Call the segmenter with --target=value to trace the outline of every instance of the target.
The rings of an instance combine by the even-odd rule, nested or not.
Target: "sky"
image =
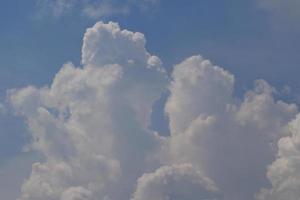
[[[299,197],[300,177],[300,146],[298,133],[300,133],[300,117],[297,112],[300,101],[299,63],[300,39],[299,11],[300,3],[296,0],[184,0],[25,0],[2,0],[0,7],[0,195],[7,200],[125,200],[169,199],[174,200],[214,199],[235,200],[295,200]]]

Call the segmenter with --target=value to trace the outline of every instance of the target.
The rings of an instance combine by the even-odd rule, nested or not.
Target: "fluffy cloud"
[[[91,192],[81,187],[72,187],[74,188],[70,188],[63,193],[61,199],[62,200],[86,200],[91,199]]]
[[[275,91],[264,79],[256,81],[252,90],[247,91],[242,99],[235,97],[234,93],[235,81],[232,74],[200,56],[193,56],[176,65],[170,78],[162,67],[162,63],[158,57],[149,53],[145,48],[146,42],[144,35],[121,29],[118,24],[99,22],[85,32],[82,50],[82,66],[77,67],[70,63],[65,64],[56,75],[50,85],[40,88],[31,86],[21,89],[13,89],[8,92],[8,99],[18,114],[25,118],[32,136],[32,142],[26,147],[42,154],[45,160],[33,165],[31,174],[23,184],[20,200],[96,200],[100,199],[111,200],[131,199],[135,200],[162,199],[199,199],[252,200],[256,193],[259,200],[280,199],[294,200],[297,195],[298,180],[297,175],[299,166],[297,160],[300,153],[297,148],[298,142],[297,136],[299,120],[289,123],[298,114],[297,106],[277,100],[272,96]],[[164,109],[169,118],[171,136],[163,137],[149,129],[152,106],[167,87],[170,93]],[[273,184],[271,189],[260,189],[267,188],[269,183]]]
[[[133,200],[167,200],[165,199],[180,200],[184,199],[189,200],[215,200],[220,199],[217,189],[212,181],[204,176],[191,165],[189,164],[181,164],[183,165],[165,166],[158,169],[153,173],[146,174],[139,178],[137,185],[137,189],[134,195]]]
[[[146,164],[160,142],[157,136],[147,129],[150,117],[153,102],[159,98],[166,82],[165,74],[161,70],[159,58],[150,55],[145,49],[145,39],[141,33],[134,33],[120,29],[118,25],[114,23],[105,24],[98,23],[88,30],[84,38],[82,68],[73,66],[71,63],[65,64],[55,77],[50,87],[36,88],[31,86],[20,90],[11,90],[9,95],[11,103],[18,112],[25,117],[32,134],[33,141],[29,147],[40,152],[45,156],[46,162],[33,164],[31,177],[25,182],[22,188],[21,200],[60,199],[76,199],[84,198],[97,199],[101,198],[120,199],[130,196],[135,181],[147,169],[152,167]],[[104,51],[111,47],[112,51]]]
[[[300,142],[299,138],[300,128],[300,117],[298,114],[297,118],[290,123],[290,135],[286,137],[281,138],[278,143],[278,147],[279,149],[278,154],[278,158],[269,166],[267,175],[270,180],[272,185],[272,189],[262,189],[261,193],[257,196],[259,200],[279,200],[284,199],[291,200],[298,199],[300,194],[299,190],[300,184],[300,175],[299,177],[300,169]]]
[[[27,178],[31,171],[31,164],[37,161],[36,155],[24,153],[14,158],[9,160],[6,162],[1,162],[0,167],[0,190],[1,198],[8,200],[15,200],[19,197],[20,189],[25,178]]]
[[[170,141],[170,152],[172,156],[172,162],[181,163],[190,162],[204,171],[207,176],[214,180],[217,186],[224,195],[224,199],[253,199],[253,194],[259,191],[260,187],[267,183],[266,175],[266,167],[274,158],[276,151],[276,143],[278,139],[285,135],[288,131],[286,127],[287,123],[294,117],[297,112],[297,107],[292,104],[287,104],[281,101],[275,101],[272,95],[274,89],[262,80],[258,80],[255,85],[254,89],[247,92],[243,100],[239,100],[233,96],[234,83],[234,79],[233,75],[199,56],[194,56],[175,66],[172,76],[173,80],[170,86],[170,90],[171,94],[166,105],[166,111],[169,117],[170,121],[171,136]]]

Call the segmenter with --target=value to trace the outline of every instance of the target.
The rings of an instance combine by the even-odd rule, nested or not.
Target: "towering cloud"
[[[219,67],[213,65],[208,61],[199,56],[194,56],[175,66],[173,74],[173,80],[170,85],[171,94],[166,105],[166,111],[169,116],[171,133],[170,144],[170,149],[172,162],[181,163],[189,162],[203,170],[208,177],[212,178],[224,195],[224,199],[240,199],[247,200],[253,199],[253,194],[259,191],[260,187],[268,183],[265,177],[266,171],[266,167],[274,158],[276,151],[276,141],[288,132],[286,125],[295,115],[297,111],[296,106],[287,104],[281,101],[275,101],[272,96],[273,88],[261,79],[257,81],[253,90],[247,92],[242,101],[233,96],[234,83],[234,79],[233,75]]]
[[[161,62],[158,57],[150,55],[145,49],[145,39],[141,33],[135,33],[120,29],[118,25],[114,23],[105,24],[97,23],[94,27],[90,28],[85,35],[82,56],[83,68],[75,67],[71,63],[65,64],[55,77],[50,87],[39,88],[31,87],[10,91],[10,100],[16,110],[26,118],[33,137],[31,147],[45,155],[45,162],[33,164],[31,177],[25,182],[22,188],[21,200],[94,199],[120,199],[129,198],[134,188],[135,181],[147,170],[151,170],[156,164],[148,164],[151,160],[151,154],[159,148],[160,141],[156,135],[147,129],[149,121],[153,102],[160,97],[162,91],[165,87],[166,81],[166,76],[160,66]]]
[[[272,189],[262,189],[261,193],[257,196],[259,200],[279,200],[284,199],[291,200],[298,199],[300,194],[299,190],[300,186],[300,175],[299,177],[300,169],[300,142],[299,138],[300,128],[300,116],[298,115],[296,119],[291,122],[289,126],[291,134],[289,136],[281,138],[278,143],[279,150],[277,159],[269,166],[267,175],[270,180],[272,185]]]
[[[297,160],[300,154],[297,148],[298,143],[299,119],[290,123],[298,112],[297,106],[274,99],[273,94],[276,90],[263,80],[256,81],[253,89],[246,92],[242,100],[234,96],[234,76],[229,72],[217,66],[200,56],[193,56],[175,66],[171,78],[167,75],[159,58],[149,53],[145,47],[146,41],[143,34],[120,29],[119,25],[111,22],[107,24],[99,22],[86,31],[82,50],[82,66],[76,67],[71,63],[66,63],[55,76],[51,85],[39,88],[33,86],[9,91],[9,100],[17,112],[25,118],[32,135],[32,142],[28,147],[42,154],[44,159],[32,166],[32,173],[23,184],[20,200],[121,200],[128,199],[136,200],[163,199],[182,200],[216,199],[231,200],[253,200],[255,196],[260,200],[279,199],[294,200],[298,195],[297,189],[299,185],[297,175],[300,166]],[[170,136],[163,137],[149,129],[152,106],[166,88],[171,92],[166,103],[165,111],[169,118]]]

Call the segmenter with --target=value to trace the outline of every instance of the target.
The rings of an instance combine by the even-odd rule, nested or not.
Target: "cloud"
[[[55,17],[58,17],[63,15],[71,11],[78,2],[76,1],[78,0],[36,0],[36,5],[38,9],[39,15],[49,14],[47,13],[49,13]]]
[[[31,169],[31,165],[38,160],[37,157],[39,156],[29,153],[23,153],[9,160],[3,164],[3,162],[1,163],[0,168],[0,190],[1,198],[9,200],[14,200],[18,198],[20,193],[20,189],[25,178],[27,178],[30,173]]]
[[[268,177],[272,184],[272,188],[266,189],[268,188],[262,189],[258,197],[259,200],[277,200],[284,199],[291,200],[299,198],[300,192],[299,193],[300,181],[300,175],[299,177],[300,169],[300,143],[299,139],[300,123],[300,115],[298,115],[296,119],[289,124],[290,132],[289,136],[281,138],[278,143],[278,158],[269,166],[268,171]]]
[[[253,90],[248,91],[245,95],[244,99],[240,100],[233,96],[234,83],[234,79],[233,75],[219,67],[214,65],[200,56],[194,56],[175,66],[172,76],[173,80],[170,85],[170,90],[171,94],[166,105],[166,111],[170,120],[170,128],[171,132],[170,145],[171,162],[180,163],[190,162],[195,166],[203,170],[206,175],[214,181],[216,185],[224,195],[224,199],[240,199],[247,200],[253,199],[254,194],[263,186],[268,183],[266,176],[266,166],[275,159],[276,149],[276,142],[288,132],[287,127],[288,122],[294,117],[297,112],[297,107],[292,104],[287,104],[281,101],[275,101],[272,95],[274,89],[261,79],[257,81]]]
[[[74,188],[70,188],[63,193],[61,199],[62,200],[86,200],[91,199],[91,194],[92,196],[91,192],[81,187],[72,187]]]
[[[161,70],[159,58],[151,56],[145,49],[145,40],[143,35],[120,29],[118,25],[114,23],[104,24],[100,22],[86,31],[82,53],[84,67],[76,67],[67,62],[57,74],[50,87],[37,88],[32,86],[17,90],[10,90],[9,95],[10,101],[16,110],[25,117],[32,134],[33,141],[30,147],[44,155],[46,162],[34,163],[31,175],[22,188],[21,200],[35,200],[69,199],[84,198],[97,199],[101,198],[116,199],[130,196],[136,179],[143,174],[146,168],[152,169],[147,163],[151,158],[151,153],[155,151],[160,142],[158,138],[148,129],[152,105],[160,96],[166,82],[165,73]]]
[[[284,0],[286,1],[278,0],[258,0],[258,5],[265,10],[271,15],[272,22],[277,25],[279,24],[281,25],[280,27],[284,26],[289,25],[289,27],[297,27],[298,20],[300,16],[299,10],[300,8],[300,2],[297,0]]]
[[[193,56],[176,65],[170,78],[166,73],[160,59],[146,50],[146,40],[143,34],[121,29],[117,23],[107,23],[99,22],[87,30],[83,39],[81,66],[75,66],[71,63],[64,64],[49,86],[38,88],[34,86],[10,90],[8,94],[8,98],[16,113],[24,117],[28,125],[32,140],[27,148],[42,154],[44,159],[33,164],[31,173],[22,186],[20,200],[72,200],[79,199],[96,200],[100,199],[111,200],[119,200],[130,199],[135,200],[162,199],[196,199],[253,200],[256,194],[258,200],[283,199],[292,200],[296,195],[298,166],[297,133],[299,120],[291,122],[299,112],[296,104],[289,104],[274,98],[275,89],[263,80],[257,80],[252,90],[247,91],[242,99],[234,96],[235,80],[234,75],[200,56]],[[169,119],[170,136],[162,136],[149,129],[152,107],[167,88],[170,94],[165,106],[165,112]],[[291,164],[291,168],[286,168],[287,164]],[[284,188],[284,193],[279,192]]]
[[[37,0],[37,5],[38,11],[40,16],[50,14],[56,17],[60,17],[72,13],[79,13],[83,15],[93,19],[97,19],[114,15],[128,15],[132,9],[137,9],[142,11],[146,11],[150,8],[156,7],[159,3],[159,0],[127,0],[123,1],[119,0]]]
[[[100,2],[96,5],[92,5],[88,4],[83,8],[83,14],[90,18],[94,18],[95,19],[109,16],[114,15],[128,15],[130,11],[130,9],[128,5],[113,5],[109,2],[107,1],[103,1],[105,2]]]
[[[206,178],[190,164],[181,164],[183,165],[164,166],[158,169],[153,173],[145,174],[138,180],[136,193],[135,191],[134,195],[133,200],[153,200],[151,199],[160,200],[169,199],[176,200],[180,200],[184,199],[189,200],[215,200],[220,199],[217,189],[214,184],[210,179]]]
[[[1,102],[0,104],[0,114],[6,113],[5,112],[5,107]]]

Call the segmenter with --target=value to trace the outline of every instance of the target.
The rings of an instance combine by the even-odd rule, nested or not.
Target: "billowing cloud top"
[[[219,199],[218,191],[213,182],[209,179],[204,176],[191,165],[189,164],[182,164],[180,165],[168,166],[164,166],[160,168],[153,173],[145,174],[138,180],[137,187],[133,200],[153,200],[151,199],[162,200],[166,199],[179,200],[185,199],[192,200],[201,199],[210,200]]]
[[[201,199],[248,200],[256,198],[260,200],[295,200],[299,195],[298,191],[300,180],[298,176],[300,151],[298,147],[299,117],[293,121],[298,111],[295,105],[276,100],[272,97],[275,89],[263,80],[256,81],[254,89],[247,92],[242,100],[234,96],[234,76],[229,72],[217,66],[200,56],[193,56],[175,66],[172,75],[169,79],[158,57],[150,54],[145,48],[146,40],[143,34],[121,29],[117,23],[107,23],[99,22],[86,31],[82,50],[82,66],[76,67],[71,63],[66,63],[55,76],[51,85],[40,88],[32,86],[21,89],[9,90],[8,99],[16,111],[25,118],[32,135],[32,142],[27,147],[44,155],[44,161],[33,164],[31,174],[23,184],[20,200],[131,200],[147,200],[151,199],[162,200],[197,200]],[[150,117],[154,103],[166,88],[171,92],[166,103],[165,111],[169,118],[170,136],[163,137],[149,129]]]

